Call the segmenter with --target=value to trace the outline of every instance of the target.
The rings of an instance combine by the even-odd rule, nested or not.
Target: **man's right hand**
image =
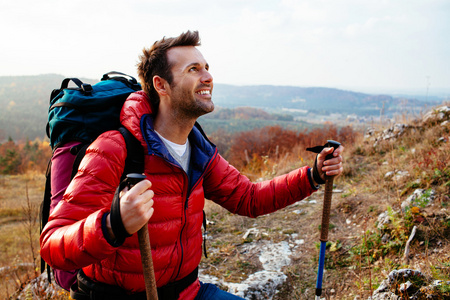
[[[133,234],[145,225],[146,225],[153,214],[154,210],[153,205],[153,200],[154,192],[150,189],[152,185],[149,180],[143,180],[138,183],[129,190],[127,187],[123,189],[120,195],[120,215],[125,229],[129,234]],[[110,215],[107,216],[106,224],[109,236],[113,241],[115,237],[111,226]]]

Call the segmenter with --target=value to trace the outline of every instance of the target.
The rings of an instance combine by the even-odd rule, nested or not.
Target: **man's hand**
[[[129,191],[127,187],[123,189],[120,195],[120,215],[126,231],[130,234],[134,234],[147,223],[153,214],[154,210],[153,205],[154,201],[152,199],[155,193],[150,189],[152,185],[149,180],[143,180],[135,185]],[[108,215],[106,222],[108,233],[113,240],[115,237],[111,226],[110,215]]]
[[[321,178],[325,181],[325,175],[330,176],[337,176],[343,173],[343,167],[342,162],[343,160],[341,155],[345,148],[341,145],[333,152],[334,148],[333,147],[325,148],[318,154],[317,159],[317,169]],[[333,159],[325,160],[327,155],[331,154],[333,153]]]

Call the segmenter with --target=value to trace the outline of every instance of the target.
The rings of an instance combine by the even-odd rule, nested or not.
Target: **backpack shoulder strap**
[[[74,155],[76,155],[72,168],[71,179],[73,179],[77,173],[78,171],[79,166],[86,153],[86,151],[90,144],[89,143],[85,144],[81,144],[71,147],[70,152]]]
[[[124,138],[126,144],[127,152],[127,157],[125,163],[125,168],[121,178],[121,182],[125,178],[127,174],[134,173],[140,173],[140,174],[144,173],[144,151],[142,146],[140,142],[129,130],[122,126],[118,130]]]

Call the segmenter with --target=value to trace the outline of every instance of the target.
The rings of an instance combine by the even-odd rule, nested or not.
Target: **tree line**
[[[45,172],[49,160],[51,156],[51,149],[48,142],[37,139],[33,141],[28,140],[23,143],[17,143],[10,137],[7,142],[0,144],[0,174],[7,175],[13,175],[25,173],[32,170],[40,172]]]

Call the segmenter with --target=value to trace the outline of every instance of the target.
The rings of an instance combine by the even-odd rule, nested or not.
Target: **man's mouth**
[[[199,90],[201,91],[197,91],[196,94],[205,95],[211,95],[211,91],[209,90]]]

